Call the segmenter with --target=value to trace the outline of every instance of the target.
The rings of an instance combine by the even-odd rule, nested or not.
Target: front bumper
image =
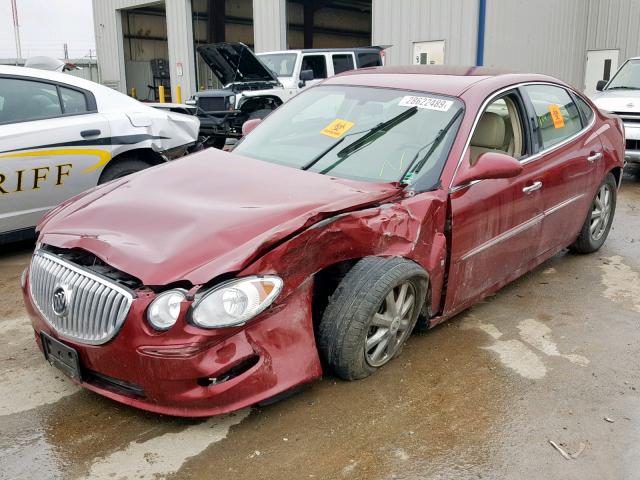
[[[632,163],[640,163],[640,123],[633,123],[625,121],[624,123],[626,143],[625,150],[625,162]]]
[[[185,323],[184,316],[189,305],[184,302],[181,317],[173,328],[163,333],[153,331],[145,321],[146,308],[153,299],[153,294],[141,294],[133,303],[121,331],[105,345],[89,345],[70,341],[58,335],[39,313],[29,295],[29,279],[27,274],[23,288],[24,303],[31,318],[37,344],[42,351],[40,332],[44,332],[78,351],[82,373],[81,386],[122,403],[153,412],[177,416],[196,417],[216,415],[246,407],[270,398],[321,376],[322,372],[314,338],[311,311],[312,282],[307,282],[289,295],[280,305],[272,307],[244,327],[222,331],[204,331]]]

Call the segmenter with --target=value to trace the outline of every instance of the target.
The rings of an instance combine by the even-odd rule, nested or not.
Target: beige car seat
[[[486,111],[480,118],[470,142],[471,165],[475,164],[479,156],[483,153],[490,151],[504,151],[505,146],[506,134],[505,120],[497,113]]]

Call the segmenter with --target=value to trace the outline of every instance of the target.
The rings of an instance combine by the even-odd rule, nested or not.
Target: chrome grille
[[[132,291],[92,272],[46,252],[37,250],[32,259],[29,278],[31,297],[45,320],[63,337],[85,344],[103,344],[113,338],[122,326],[129,311],[134,295]]]

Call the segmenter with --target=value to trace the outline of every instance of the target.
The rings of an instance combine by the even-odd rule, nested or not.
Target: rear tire
[[[318,328],[318,347],[323,359],[338,377],[347,380],[360,379],[369,376],[399,354],[405,342],[412,332],[426,296],[428,277],[424,269],[412,261],[401,258],[366,257],[358,262],[342,279],[329,301]]]
[[[98,185],[114,180],[145,169],[153,166],[142,160],[134,158],[129,158],[131,159],[122,160],[107,166],[102,173],[98,182]]]
[[[569,248],[575,252],[585,254],[592,253],[600,249],[608,236],[611,227],[615,212],[617,197],[617,186],[615,178],[612,173],[608,173],[604,180],[598,189],[579,235],[575,242]]]

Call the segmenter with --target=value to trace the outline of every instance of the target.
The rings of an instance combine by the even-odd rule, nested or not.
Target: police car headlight
[[[168,329],[174,325],[179,317],[181,303],[186,299],[185,293],[181,290],[170,290],[157,296],[149,306],[147,312],[147,318],[152,327],[157,330],[163,331]]]
[[[259,314],[272,304],[282,289],[284,281],[276,276],[254,276],[226,282],[213,288],[201,296],[194,304],[190,319],[194,325],[204,328],[221,328],[242,325]]]

